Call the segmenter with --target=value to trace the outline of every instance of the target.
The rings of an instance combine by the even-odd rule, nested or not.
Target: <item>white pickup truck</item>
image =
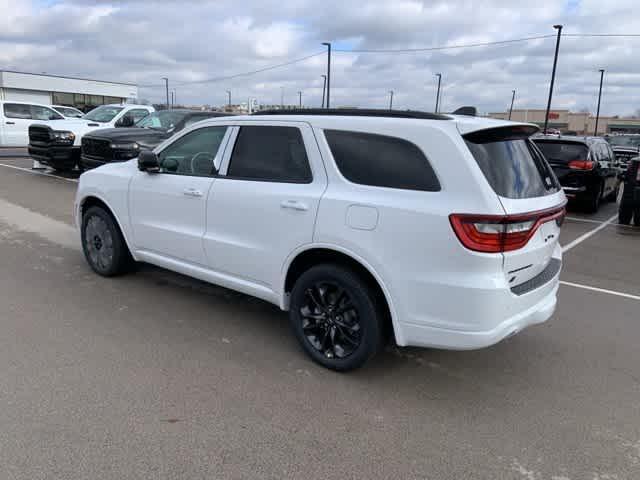
[[[37,123],[47,125],[57,129],[57,125],[65,120],[63,116],[48,106],[29,102],[7,101],[0,101],[0,147],[25,147],[29,144],[28,130],[31,125]]]
[[[62,120],[54,123],[50,122],[34,124],[29,127],[29,154],[35,160],[60,171],[71,170],[79,164],[82,136],[90,132],[98,129],[118,127],[130,127],[155,110],[152,106],[125,104],[102,105],[86,114],[83,118]]]

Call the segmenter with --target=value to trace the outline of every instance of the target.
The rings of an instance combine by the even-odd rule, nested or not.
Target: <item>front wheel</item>
[[[107,277],[121,274],[128,270],[133,261],[121,231],[110,213],[100,207],[96,206],[88,209],[83,215],[81,231],[81,241],[85,257],[90,266],[97,274]]]
[[[602,185],[595,190],[587,200],[586,208],[589,213],[596,213],[599,209],[603,194],[604,186]]]
[[[358,368],[379,351],[383,342],[383,316],[374,292],[354,271],[337,265],[323,264],[311,268],[298,279],[291,293],[290,320],[295,335],[306,352],[314,361],[327,368],[338,371],[346,371]]]

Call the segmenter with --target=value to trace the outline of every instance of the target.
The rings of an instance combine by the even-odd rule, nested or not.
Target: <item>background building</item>
[[[568,110],[551,110],[549,114],[548,128],[553,129],[557,129],[564,133],[574,133],[578,135],[593,135],[595,128],[595,123],[596,119],[594,115],[588,112],[571,112]],[[598,134],[611,133],[640,133],[640,118],[621,118],[617,116],[600,116],[598,122]],[[533,123],[543,127],[545,119],[545,109],[513,109],[511,119],[513,121]],[[509,113],[505,112],[489,113],[488,117],[500,119],[508,119]]]
[[[78,108],[86,112],[100,105],[114,103],[122,103],[138,97],[138,87],[134,84],[112,82],[50,75],[8,71],[0,71],[0,100],[8,100],[71,106]]]

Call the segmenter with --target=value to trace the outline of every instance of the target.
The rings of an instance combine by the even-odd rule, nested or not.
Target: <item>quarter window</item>
[[[167,173],[194,176],[215,176],[217,173],[214,162],[216,156],[227,129],[225,126],[203,128],[189,132],[164,149],[159,155],[159,161],[162,173]]]
[[[415,144],[400,138],[382,135],[348,131],[325,130],[324,133],[337,166],[344,177],[354,183],[373,186],[412,190],[431,191],[440,191],[440,185],[432,167],[423,153]]]
[[[249,180],[295,183],[309,183],[313,180],[304,144],[300,130],[296,127],[274,126],[243,126],[238,133],[227,174],[227,176]]]
[[[4,103],[4,114],[7,118],[26,119],[31,119],[32,115],[30,105],[26,104],[18,104]]]

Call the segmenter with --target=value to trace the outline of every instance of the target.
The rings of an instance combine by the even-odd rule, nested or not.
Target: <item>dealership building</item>
[[[104,104],[122,103],[138,98],[138,87],[134,84],[113,82],[71,77],[0,70],[0,100],[30,102],[51,105],[58,105],[71,106],[86,111]]]
[[[596,120],[595,116],[587,112],[571,112],[568,110],[550,110],[548,124],[548,128],[557,129],[564,133],[570,132],[578,135],[593,134],[595,130],[595,124]],[[616,116],[600,116],[598,119],[598,134],[611,133],[640,133],[640,118],[623,118]],[[539,125],[540,127],[544,126],[546,110],[542,109],[514,109],[511,114],[511,120],[521,122],[533,123]],[[509,112],[490,113],[488,116],[492,118],[503,119],[509,119]]]

